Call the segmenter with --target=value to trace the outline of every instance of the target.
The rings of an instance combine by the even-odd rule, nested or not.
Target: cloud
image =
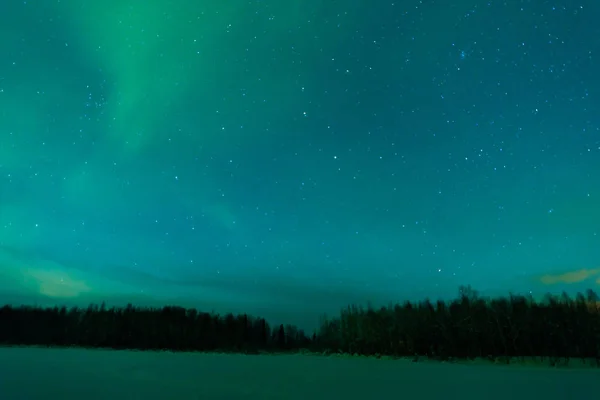
[[[290,322],[312,328],[322,313],[335,313],[342,307],[350,303],[365,304],[370,300],[375,304],[385,304],[390,299],[375,288],[369,288],[359,282],[347,282],[343,284],[317,283],[307,280],[258,276],[250,271],[246,274],[212,273],[178,273],[176,268],[171,267],[159,269],[149,266],[129,267],[125,265],[103,265],[94,267],[80,263],[66,262],[27,250],[0,246],[0,302],[34,302],[40,304],[62,304],[84,306],[92,302],[97,303],[105,301],[109,304],[124,304],[131,302],[137,305],[156,305],[173,304],[195,307],[205,311],[230,312],[245,312],[266,317],[271,321]]]
[[[85,281],[73,274],[61,265],[48,260],[42,260],[20,256],[18,252],[8,250],[3,247],[0,251],[0,267],[2,280],[4,289],[9,289],[13,292],[24,293],[33,293],[55,298],[67,298],[76,297],[91,290]]]
[[[544,275],[540,277],[540,282],[545,285],[566,284],[571,284],[583,282],[599,274],[600,274],[600,268],[596,268],[594,269],[581,269],[567,272],[559,274],[550,274]],[[596,279],[596,283],[600,284],[600,278]]]
[[[109,296],[118,293],[136,293],[136,288],[104,277],[94,271],[87,271],[83,269],[74,268],[53,260],[37,256],[21,249],[2,246],[0,250],[0,292],[22,295],[37,295],[48,298],[59,299],[75,299],[85,295]]]
[[[23,271],[25,279],[32,281],[37,287],[39,294],[55,298],[68,298],[77,297],[84,293],[88,293],[92,290],[85,281],[72,276],[68,272],[58,268],[48,270],[27,268]]]

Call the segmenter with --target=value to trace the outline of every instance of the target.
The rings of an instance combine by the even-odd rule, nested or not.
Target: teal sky
[[[4,0],[0,5],[0,301],[84,304],[90,301],[153,303],[175,302],[221,311],[245,311],[303,323],[347,303],[453,296],[459,284],[470,284],[486,293],[571,291],[600,286],[600,40],[598,1],[564,2],[302,1],[102,0],[28,1]]]

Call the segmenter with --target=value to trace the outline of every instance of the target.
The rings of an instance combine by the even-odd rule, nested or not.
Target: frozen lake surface
[[[58,399],[62,400],[179,399],[231,399],[330,400],[395,398],[402,399],[504,399],[545,399],[543,400],[597,398],[600,369],[553,368],[541,367],[453,364],[430,362],[414,363],[408,360],[380,360],[358,357],[329,357],[306,355],[238,355],[216,354],[27,348],[0,348],[0,400],[17,400]]]

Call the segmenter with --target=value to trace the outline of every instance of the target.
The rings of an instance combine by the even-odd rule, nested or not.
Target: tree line
[[[91,305],[86,308],[57,306],[46,308],[27,306],[13,307],[9,305],[0,308],[0,344],[9,345],[71,346],[82,347],[122,349],[191,351],[222,351],[251,353],[261,351],[287,351],[308,346],[310,342],[303,331],[292,325],[281,325],[272,328],[263,318],[255,318],[245,314],[239,315],[227,314],[223,316],[175,306],[166,306],[162,308],[136,307],[130,304],[125,307],[112,307],[108,309],[104,303],[100,305]]]
[[[554,365],[559,362],[566,363],[572,358],[592,360],[595,365],[600,367],[600,303],[596,292],[588,290],[585,295],[578,293],[573,300],[565,292],[560,296],[546,295],[542,301],[536,301],[530,296],[513,295],[489,299],[480,296],[469,286],[459,288],[459,296],[450,302],[425,300],[417,303],[407,302],[377,309],[351,306],[343,310],[339,317],[322,322],[318,337],[322,347],[334,352],[343,352],[352,354],[406,356],[416,357],[423,356],[443,360],[484,358],[508,362],[512,359],[530,357],[547,360]]]
[[[558,296],[547,296],[539,302],[530,296],[512,295],[507,297],[485,298],[469,287],[461,287],[457,298],[450,301],[432,301],[408,302],[378,308],[350,305],[333,318],[323,317],[317,330],[309,336],[304,331],[293,325],[270,326],[265,319],[242,314],[238,315],[209,313],[173,306],[154,308],[129,306],[108,308],[104,305],[91,305],[86,308],[15,306],[0,307],[0,345],[68,346],[123,349],[189,351],[217,351],[251,353],[309,351],[323,353],[347,353],[359,355],[428,358],[444,360],[483,358],[508,361],[521,357],[534,357],[548,360],[553,364],[575,358],[592,361],[600,367],[600,304],[598,296],[591,290],[572,298],[565,294]]]

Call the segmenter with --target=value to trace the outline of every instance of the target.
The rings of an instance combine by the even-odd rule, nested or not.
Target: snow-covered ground
[[[162,399],[167,400],[190,399],[278,399],[282,400],[413,399],[458,399],[462,400],[571,399],[597,398],[600,379],[600,369],[501,366],[486,364],[453,364],[430,362],[414,363],[408,360],[381,360],[358,357],[329,357],[306,355],[249,356],[240,355],[89,350],[74,349],[0,348],[0,400],[31,400],[42,399],[79,400]]]

